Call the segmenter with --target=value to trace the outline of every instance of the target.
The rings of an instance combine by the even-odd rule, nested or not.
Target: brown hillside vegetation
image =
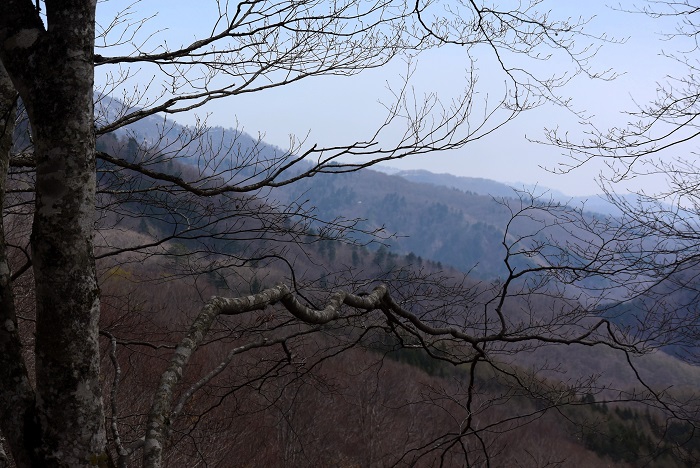
[[[688,55],[669,56],[689,68],[670,85],[658,84],[656,101],[629,113],[630,124],[608,128],[574,103],[568,85],[615,79],[622,70],[596,69],[596,50],[617,39],[590,27],[591,19],[534,0],[504,5],[487,2],[325,1],[180,2],[176,11],[187,27],[156,26],[156,2],[50,1],[13,0],[0,3],[0,370],[0,466],[50,468],[224,466],[697,466],[700,461],[700,406],[694,362],[700,361],[698,168],[689,157],[657,162],[657,152],[684,147],[698,136],[696,62]],[[524,113],[553,107],[574,118],[584,138],[578,144],[556,126],[545,137],[572,158],[556,168],[567,172],[602,157],[611,171],[599,179],[620,216],[590,216],[579,208],[524,192],[498,202],[469,193],[413,184],[364,169],[398,160],[461,151],[474,156],[473,143],[499,137]],[[283,149],[241,132],[208,126],[205,105],[227,98],[228,111],[250,107],[275,112],[260,96],[291,92],[314,79],[340,80],[376,72],[390,75],[362,88],[362,96],[379,99],[378,114],[367,108],[344,137],[290,135]],[[680,22],[663,37],[694,39],[699,31],[692,2],[659,0],[638,12]],[[424,88],[418,63],[445,51],[460,57],[456,74],[444,77],[460,86],[445,93]],[[649,175],[667,177],[669,191],[627,198],[614,195],[616,181]],[[287,117],[319,116],[314,105],[342,119],[345,112],[314,92]],[[193,116],[193,126],[183,127],[171,120],[181,112]]]
[[[546,347],[531,354],[519,352],[509,360],[521,379],[542,379],[543,371],[528,376],[528,365],[541,362],[544,354],[550,363],[567,361],[568,374],[549,373],[551,380],[529,380],[540,389],[529,393],[484,367],[470,385],[468,368],[430,359],[422,350],[401,347],[385,329],[386,325],[351,315],[333,326],[320,328],[300,326],[274,310],[222,320],[199,351],[184,378],[184,388],[192,388],[220,362],[230,362],[228,367],[187,399],[173,429],[174,435],[164,458],[169,466],[190,466],[202,461],[227,466],[410,466],[465,466],[464,448],[435,450],[471,416],[483,431],[482,438],[494,466],[549,466],[592,467],[644,463],[648,466],[684,466],[673,458],[672,445],[663,444],[663,433],[633,421],[644,416],[656,426],[664,424],[656,416],[640,415],[641,407],[632,407],[634,416],[623,419],[612,406],[591,405],[582,395],[567,393],[583,376],[602,375],[616,377],[605,389],[598,380],[588,384],[599,400],[616,400],[608,393],[634,380],[616,372],[613,355],[597,349],[586,355],[568,348],[554,348],[562,354],[551,354]],[[113,408],[118,410],[124,443],[135,443],[142,430],[157,369],[163,369],[173,347],[206,297],[217,289],[210,281],[193,278],[164,278],[156,260],[146,267],[135,264],[103,271],[104,310],[102,330],[121,344],[116,357],[121,370],[120,391]],[[298,335],[283,345],[269,344],[231,356],[226,354],[261,337],[289,335],[289,329]],[[109,345],[105,342],[104,372],[107,392],[114,370]],[[469,464],[482,463],[482,447],[471,447]],[[666,356],[664,378],[678,379],[688,368],[674,373]],[[416,271],[402,259],[395,260],[399,272]],[[338,245],[337,258],[346,258],[353,247]],[[629,431],[624,445],[612,431]],[[591,434],[603,434],[609,446],[602,446]],[[239,292],[252,286],[240,277]],[[561,402],[551,399],[554,392],[565,395]],[[376,267],[362,263],[358,266],[372,272]],[[284,275],[270,270],[268,278]],[[319,263],[316,268],[329,268],[329,264]],[[568,418],[557,417],[563,410]]]
[[[475,466],[487,461],[498,466],[636,466],[681,466],[698,455],[698,448],[688,438],[688,427],[665,416],[652,394],[646,392],[618,348],[544,345],[535,341],[500,343],[490,347],[488,359],[474,360],[475,350],[448,336],[422,334],[388,316],[347,309],[340,320],[316,327],[291,319],[279,303],[261,310],[217,319],[184,372],[176,394],[164,461],[169,466],[193,466],[200,463],[242,466]],[[552,294],[549,286],[521,284],[505,295],[502,282],[480,280],[412,253],[399,255],[383,246],[364,246],[362,241],[371,233],[379,233],[378,241],[392,243],[394,238],[382,238],[383,226],[363,226],[353,221],[363,213],[347,212],[324,227],[321,214],[290,202],[270,205],[258,197],[227,196],[209,199],[203,208],[188,197],[155,199],[114,188],[140,182],[103,175],[96,245],[102,299],[101,338],[103,386],[108,403],[107,417],[123,447],[138,447],[147,424],[153,392],[175,349],[210,295],[236,297],[258,293],[281,282],[292,282],[309,304],[319,307],[333,290],[346,289],[366,295],[379,279],[388,284],[394,297],[426,324],[480,334],[480,327],[498,328],[497,300],[504,298],[502,316],[521,337],[536,334],[569,337],[599,320],[594,309],[581,314],[576,301]],[[679,403],[691,399],[700,379],[698,369],[658,352],[633,358],[643,383],[666,390]],[[30,271],[16,281],[26,345],[32,345],[33,314]],[[30,213],[19,189],[13,211],[6,216],[16,246],[24,243]],[[13,249],[13,268],[20,272],[26,259],[20,249]],[[481,217],[495,226],[508,212],[504,205],[502,214]],[[170,169],[185,174],[193,168],[171,164]],[[137,464],[138,454],[132,452],[123,458]],[[524,219],[527,228],[539,225],[537,219]],[[219,216],[235,205],[235,216]],[[476,437],[463,438],[465,426]],[[408,194],[421,193],[421,189],[405,188]]]
[[[380,325],[346,323],[311,331],[287,321],[282,313],[268,312],[221,321],[184,376],[186,389],[212,370],[212,363],[225,361],[227,352],[262,335],[272,337],[291,327],[300,335],[283,346],[271,345],[237,355],[227,369],[201,389],[184,406],[165,457],[168,466],[192,466],[201,461],[228,466],[434,466],[442,461],[452,467],[465,464],[462,449],[435,452],[434,448],[448,433],[455,433],[469,413],[466,408],[468,373],[453,365],[434,362],[418,350],[401,350]],[[137,269],[106,272],[102,286],[106,299],[102,330],[119,339],[118,361],[121,371],[120,392],[114,408],[119,408],[123,442],[134,443],[141,432],[152,389],[156,382],[147,378],[164,366],[173,346],[199,306],[199,297],[210,293],[214,286],[180,279],[155,282],[144,289],[144,281],[131,282],[131,275],[144,274]],[[478,401],[473,403],[479,426],[491,426],[483,436],[494,464],[506,466],[518,461],[521,466],[600,466],[605,461],[583,445],[572,427],[536,405],[537,401],[506,386],[498,378],[485,376],[477,379]],[[103,365],[107,384],[115,372],[106,347]],[[472,463],[480,463],[479,449],[474,447]]]

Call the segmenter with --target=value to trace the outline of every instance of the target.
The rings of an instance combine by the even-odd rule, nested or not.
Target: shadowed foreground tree
[[[536,63],[552,53],[569,57],[573,73],[588,73],[589,50],[573,43],[585,24],[579,20],[556,20],[535,0],[499,10],[474,1],[448,7],[438,3],[390,1],[217,2],[207,34],[188,44],[160,43],[129,5],[97,28],[95,0],[44,1],[8,0],[0,8],[0,97],[2,197],[9,170],[17,197],[5,212],[33,203],[30,245],[0,237],[0,428],[13,459],[18,466],[124,466],[135,451],[142,450],[144,466],[159,466],[175,420],[200,384],[183,391],[178,404],[172,401],[186,366],[216,317],[258,311],[278,303],[297,320],[286,330],[230,349],[220,368],[248,349],[276,345],[288,353],[287,340],[347,315],[360,324],[371,311],[399,341],[411,337],[410,345],[425,348],[433,358],[469,366],[472,380],[465,394],[467,415],[457,432],[409,451],[416,454],[457,451],[469,463],[490,450],[472,416],[476,367],[483,362],[531,392],[535,382],[493,359],[492,353],[510,355],[539,344],[578,343],[634,351],[635,347],[621,341],[607,320],[591,321],[569,311],[562,323],[511,318],[502,310],[507,298],[533,290],[530,285],[512,293],[516,281],[541,270],[510,271],[507,281],[492,291],[476,321],[464,294],[440,289],[442,307],[426,301],[420,314],[401,305],[412,296],[380,285],[364,297],[338,289],[317,309],[301,304],[290,287],[282,285],[239,299],[216,298],[207,302],[176,349],[156,388],[142,437],[128,447],[121,443],[116,399],[110,395],[110,432],[106,432],[100,366],[100,299],[95,258],[134,261],[134,254],[152,255],[148,249],[168,246],[170,256],[179,257],[171,241],[224,237],[234,245],[285,232],[295,246],[304,226],[268,224],[240,225],[233,206],[252,210],[275,205],[259,202],[270,190],[317,174],[354,171],[381,161],[458,148],[495,131],[522,112],[547,102],[566,103],[557,92],[571,74],[539,76]],[[164,124],[157,142],[130,143],[124,156],[108,149],[96,152],[96,138],[160,113],[171,114],[191,110],[211,100],[255,92],[323,75],[351,75],[441,46],[461,47],[467,57],[490,54],[503,81],[501,99],[477,101],[479,81],[473,61],[466,63],[465,92],[445,106],[434,94],[415,100],[408,82],[393,93],[394,101],[386,105],[386,119],[369,139],[325,148],[293,141],[286,151],[263,152],[259,147],[216,140],[204,125],[173,135]],[[137,202],[148,207],[141,216],[160,216],[173,232],[124,245],[105,237],[96,256],[94,225],[116,227],[124,215],[138,213]],[[33,275],[36,323],[32,366],[27,361],[13,295],[13,287],[29,272]],[[26,111],[31,137],[11,143],[18,108]],[[232,263],[284,255],[282,251],[231,254]],[[313,216],[304,208],[294,204],[281,208],[289,220]],[[193,171],[168,171],[168,162],[188,159],[199,163]],[[319,236],[332,237],[353,227],[330,221]],[[8,247],[27,256],[24,264],[12,271],[8,261]],[[94,93],[95,67],[106,69],[106,88]],[[183,249],[180,259],[198,272],[197,256]],[[225,217],[235,227],[220,232],[217,217]],[[138,69],[153,76],[143,83],[133,81]],[[112,107],[112,92],[126,98],[121,108]],[[531,247],[515,248],[523,258],[539,253]],[[576,396],[548,400],[553,408]],[[439,314],[448,305],[462,315]],[[403,130],[393,140],[385,135],[397,127]],[[120,343],[113,335],[104,333],[114,347]],[[345,155],[365,162],[347,163]],[[201,254],[214,246],[203,242]],[[118,371],[112,389],[117,393]],[[520,415],[525,421],[538,415]]]

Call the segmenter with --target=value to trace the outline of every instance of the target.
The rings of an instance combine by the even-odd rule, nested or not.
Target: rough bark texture
[[[0,428],[12,455],[18,466],[39,465],[38,460],[32,458],[36,455],[37,433],[34,393],[30,383],[22,354],[22,347],[19,335],[12,288],[10,267],[8,262],[5,237],[5,230],[2,216],[0,216]],[[15,120],[17,94],[1,62],[0,65],[0,207],[4,204],[7,174]]]
[[[36,203],[31,242],[37,302],[36,363],[37,410],[41,434],[41,447],[44,466],[88,466],[106,462],[104,416],[100,389],[98,342],[99,299],[93,254],[93,239],[95,176],[95,139],[93,125],[93,65],[95,0],[46,1],[46,30],[31,1],[10,0],[0,11],[0,57],[27,109],[32,127],[35,145],[36,173]]]

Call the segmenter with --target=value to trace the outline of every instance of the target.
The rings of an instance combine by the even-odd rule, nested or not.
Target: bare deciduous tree
[[[556,272],[557,268],[510,269],[506,282],[495,287],[486,301],[465,302],[465,290],[434,283],[435,292],[420,294],[428,282],[390,291],[380,283],[367,295],[353,294],[340,287],[317,309],[301,303],[291,288],[281,285],[235,299],[215,298],[206,303],[174,351],[156,389],[141,436],[128,446],[121,440],[117,394],[120,378],[115,336],[105,331],[116,370],[107,413],[103,405],[99,339],[100,297],[95,259],[117,258],[119,263],[155,252],[173,239],[189,241],[221,237],[240,244],[262,239],[266,233],[285,233],[295,246],[308,225],[288,226],[283,223],[314,216],[301,205],[286,205],[272,227],[259,210],[275,211],[273,201],[261,202],[267,190],[319,174],[355,171],[381,161],[459,148],[497,130],[520,113],[546,102],[569,103],[558,94],[570,74],[540,76],[535,64],[548,53],[568,56],[573,72],[599,76],[587,68],[591,50],[573,44],[586,22],[555,19],[534,0],[501,9],[476,2],[460,2],[458,9],[431,2],[360,1],[218,2],[208,35],[172,48],[145,31],[148,21],[135,18],[132,4],[98,28],[95,0],[45,1],[9,0],[0,7],[0,92],[2,195],[10,166],[25,185],[16,206],[26,206],[28,195],[33,197],[31,246],[11,244],[28,255],[23,267],[12,273],[7,258],[8,244],[0,231],[0,370],[0,425],[14,461],[21,466],[123,466],[140,449],[146,466],[162,466],[164,447],[192,395],[241,354],[260,348],[281,348],[290,364],[294,359],[287,343],[295,337],[318,332],[322,324],[353,322],[359,330],[384,330],[409,346],[423,348],[434,358],[470,368],[470,381],[458,403],[466,413],[459,430],[406,452],[404,461],[438,454],[442,457],[461,456],[472,462],[488,454],[487,432],[513,420],[532,420],[542,409],[504,419],[485,430],[476,423],[475,370],[484,363],[499,376],[537,394],[553,409],[575,397],[557,388],[546,389],[496,358],[546,344],[602,345],[625,352],[635,352],[634,344],[622,342],[607,320],[590,321],[590,312],[563,303],[553,322],[539,324],[534,317],[510,317],[503,308],[507,301],[533,291],[551,294],[544,276],[535,285],[519,283],[526,275]],[[288,149],[271,152],[216,140],[204,125],[173,135],[163,126],[160,141],[139,143],[122,155],[111,146],[96,152],[96,135],[106,135],[151,116],[189,111],[215,99],[262,91],[316,76],[351,75],[440,46],[462,47],[471,56],[486,53],[494,57],[505,86],[498,101],[478,101],[478,78],[473,60],[467,67],[464,95],[445,105],[434,94],[416,100],[407,81],[386,107],[386,120],[366,140],[323,148],[294,140]],[[282,328],[230,348],[220,365],[183,390],[180,384],[188,363],[218,317],[272,308],[284,317]],[[128,243],[107,236],[95,250],[94,225],[115,226],[122,215],[138,215],[137,201],[170,222],[172,235],[157,234]],[[27,364],[13,297],[13,281],[32,270],[36,308],[35,364]],[[28,116],[31,138],[11,151],[15,111],[20,104]],[[509,257],[548,256],[541,245],[518,245],[505,238]],[[198,172],[168,172],[167,164],[180,158],[201,158]],[[231,263],[283,256],[284,251],[231,254]],[[321,238],[342,235],[354,224],[328,222]],[[131,84],[137,66],[153,72],[147,84]],[[96,68],[110,77],[99,94],[93,89]],[[397,140],[387,144],[383,133],[397,125],[404,129]],[[242,218],[241,211],[258,222],[229,228]],[[125,100],[115,112],[110,96],[114,92]],[[205,257],[187,253],[188,267]],[[346,343],[351,348],[360,338],[353,335]],[[346,155],[365,162],[347,163]],[[212,246],[203,242],[199,255]]]
[[[627,121],[610,128],[602,128],[593,119],[585,122],[583,138],[578,139],[557,128],[548,132],[547,143],[561,148],[565,153],[571,171],[595,161],[604,161],[608,168],[600,175],[600,185],[619,215],[582,227],[586,239],[599,239],[595,243],[603,249],[583,250],[566,247],[567,255],[562,257],[562,271],[574,272],[579,266],[593,269],[575,274],[579,279],[592,272],[606,276],[609,296],[600,312],[625,328],[628,342],[647,350],[662,348],[682,359],[697,365],[700,316],[698,312],[698,259],[700,208],[699,192],[700,168],[696,162],[698,136],[699,96],[697,72],[698,3],[691,0],[673,1],[648,1],[637,9],[628,13],[659,19],[661,33],[666,39],[664,55],[674,67],[683,66],[687,71],[685,75],[668,76],[656,85],[656,98],[648,102],[640,102],[634,110],[626,110]],[[649,403],[663,409],[667,427],[679,422],[695,430],[699,426],[697,398],[688,394],[669,392],[660,387],[647,386]],[[672,30],[662,30],[672,21],[677,20]],[[690,438],[677,448],[684,453]],[[675,47],[677,52],[667,52]]]
[[[674,30],[660,32],[668,42],[667,47],[677,47],[677,52],[663,52],[670,63],[684,67],[688,72],[681,76],[667,76],[663,82],[657,83],[657,98],[650,102],[639,104],[636,110],[627,111],[628,122],[609,129],[601,129],[593,122],[587,122],[585,141],[576,141],[555,130],[548,132],[548,143],[561,147],[569,158],[571,170],[595,160],[605,160],[609,169],[601,174],[600,183],[610,201],[620,212],[619,240],[627,243],[628,252],[619,251],[616,260],[641,279],[627,285],[629,299],[640,298],[637,305],[643,309],[645,316],[642,327],[662,341],[676,345],[678,354],[690,360],[697,360],[698,315],[694,304],[697,298],[699,201],[700,168],[696,162],[699,112],[698,101],[697,61],[698,5],[690,0],[677,1],[652,1],[629,13],[664,20],[661,25],[677,20]]]

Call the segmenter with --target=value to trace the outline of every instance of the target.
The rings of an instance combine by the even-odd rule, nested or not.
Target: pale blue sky
[[[387,100],[386,82],[398,84],[405,65],[397,62],[381,70],[372,70],[355,77],[321,77],[260,93],[219,100],[197,111],[200,115],[209,114],[208,123],[228,127],[236,126],[253,135],[263,133],[267,142],[287,148],[290,133],[302,137],[308,134],[307,144],[331,145],[365,139],[370,131],[383,119],[383,109],[377,100]],[[593,35],[607,34],[618,39],[627,39],[624,44],[606,43],[591,64],[598,70],[613,68],[623,75],[612,82],[592,82],[584,78],[574,79],[560,94],[572,96],[574,106],[594,114],[598,126],[621,125],[625,120],[620,111],[633,107],[632,99],[643,102],[653,98],[656,86],[669,73],[682,74],[683,70],[668,59],[659,56],[662,49],[674,52],[677,45],[661,41],[658,32],[669,26],[643,16],[615,11],[605,6],[606,2],[580,2],[557,0],[543,3],[557,17],[594,16],[587,30]],[[524,137],[542,138],[543,128],[559,125],[575,135],[581,129],[570,114],[550,105],[524,114],[490,137],[448,154],[435,154],[391,163],[396,167],[407,169],[422,168],[437,172],[548,186],[570,195],[583,195],[599,192],[593,178],[603,166],[592,164],[567,175],[553,175],[540,167],[554,167],[564,160],[557,149],[531,143]],[[146,26],[147,30],[162,29],[153,42],[163,41],[189,43],[200,32],[210,28],[215,1],[145,0],[134,6],[134,10],[146,16],[158,13]],[[424,92],[437,92],[447,101],[463,89],[464,69],[467,65],[463,52],[456,48],[447,48],[419,57],[413,82],[419,95]],[[112,0],[98,4],[98,18],[106,18],[116,10],[129,5],[132,1]],[[480,62],[483,95],[496,90],[489,81],[489,62],[485,59]],[[180,115],[175,119],[182,123],[192,123],[194,116]],[[552,61],[541,65],[555,69],[565,64]],[[148,71],[141,70],[138,80],[148,80]],[[622,2],[630,8],[634,2]],[[102,71],[98,69],[97,82]]]

